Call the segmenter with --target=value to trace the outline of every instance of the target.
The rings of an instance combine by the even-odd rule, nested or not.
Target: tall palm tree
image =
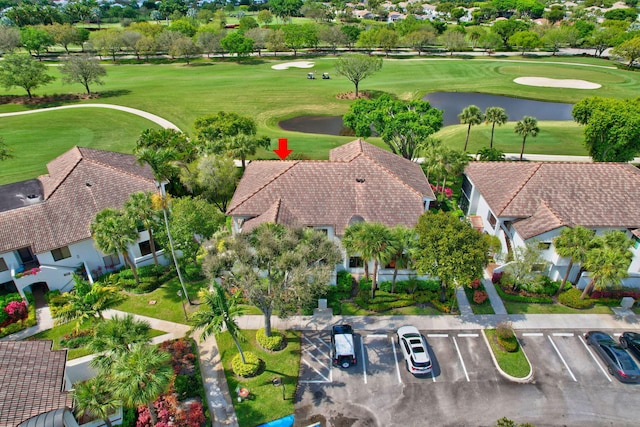
[[[170,364],[170,355],[154,346],[139,343],[133,345],[130,351],[123,357],[116,360],[112,368],[113,389],[114,395],[120,399],[125,406],[132,407],[143,405],[148,406],[153,426],[158,422],[153,403],[160,395],[166,392],[173,377],[173,369]]]
[[[369,272],[368,265],[369,259],[365,259],[362,251],[363,245],[363,241],[361,237],[362,232],[365,222],[356,222],[351,224],[345,228],[341,242],[348,255],[360,255],[364,265],[365,278],[369,280]]]
[[[125,204],[125,212],[134,222],[139,223],[146,229],[148,230],[149,236],[149,242],[151,251],[155,265],[159,264],[156,252],[155,240],[153,233],[153,229],[158,226],[157,210],[154,207],[152,201],[152,192],[138,192],[131,194],[129,199]]]
[[[75,330],[78,330],[83,321],[99,319],[104,320],[103,311],[116,306],[122,302],[125,297],[120,293],[118,288],[113,286],[104,285],[96,283],[92,285],[85,280],[74,274],[74,289],[63,295],[66,300],[65,304],[55,311],[54,317],[57,324],[66,323],[73,320],[77,320]]]
[[[467,124],[468,126],[465,142],[464,149],[462,150],[466,152],[471,128],[472,125],[477,125],[482,123],[484,119],[483,113],[478,106],[474,105],[466,106],[458,116],[461,124]]]
[[[540,130],[538,126],[537,121],[534,117],[524,116],[522,120],[518,121],[513,131],[523,137],[521,150],[520,157],[520,161],[524,160],[523,159],[524,150],[527,136],[530,135],[535,138]]]
[[[106,375],[98,375],[86,381],[74,384],[74,388],[72,394],[74,402],[74,410],[79,419],[84,414],[102,419],[108,427],[113,426],[109,417],[116,411],[120,405],[120,401],[114,396],[111,390],[111,383]]]
[[[485,114],[484,113],[486,123],[490,123],[492,124],[490,144],[490,148],[493,148],[494,130],[496,125],[500,126],[508,122],[508,116],[503,108],[499,107],[490,107],[486,109]]]
[[[602,236],[598,236],[592,240],[593,246],[588,252],[585,263],[585,268],[589,271],[591,279],[585,288],[581,296],[581,300],[585,298],[591,293],[593,289],[601,290],[608,287],[618,287],[623,279],[628,276],[628,269],[634,254],[629,250],[633,243],[622,231],[612,231]]]
[[[569,258],[569,263],[561,284],[555,295],[559,295],[563,290],[574,263],[584,264],[588,252],[594,235],[594,231],[581,226],[577,226],[572,228],[564,228],[560,233],[553,241],[555,250],[560,256]]]
[[[238,305],[236,296],[228,299],[224,290],[219,284],[214,282],[211,289],[202,289],[198,294],[201,304],[201,308],[192,315],[191,320],[194,329],[202,329],[200,336],[200,341],[206,340],[206,338],[212,334],[216,334],[225,329],[229,332],[241,356],[243,363],[246,363],[244,355],[239,341],[243,338],[240,333],[240,329],[235,319],[243,314],[243,309]]]
[[[417,240],[415,230],[402,225],[398,225],[391,230],[394,240],[394,253],[391,259],[394,261],[394,271],[392,281],[391,292],[395,294],[395,287],[399,268],[407,268],[409,267],[411,255],[416,245]]]
[[[150,327],[149,323],[135,319],[133,315],[128,314],[123,317],[116,316],[97,325],[93,336],[88,345],[89,350],[93,353],[99,353],[91,360],[91,366],[105,373],[110,373],[112,365],[119,358],[123,357],[136,344],[150,344]]]
[[[160,208],[162,211],[167,235],[172,256],[178,277],[185,297],[190,305],[192,303],[187,291],[177,259],[173,242],[172,236],[170,232],[167,213],[168,201],[164,184],[166,184],[171,177],[176,177],[179,173],[179,169],[177,162],[179,156],[175,150],[168,148],[153,149],[151,148],[143,148],[136,151],[136,155],[138,162],[142,165],[146,163],[152,169],[157,187],[161,194],[161,199]]]
[[[389,262],[395,253],[395,248],[396,242],[390,228],[381,223],[364,223],[364,225],[359,238],[361,239],[361,255],[368,260],[373,260],[372,284],[371,293],[371,297],[374,298],[377,287],[377,283],[378,269],[380,264],[384,265]]]
[[[139,281],[136,267],[128,252],[128,247],[137,241],[138,235],[137,227],[134,221],[122,211],[112,208],[106,208],[96,214],[94,221],[90,226],[91,233],[97,247],[105,254],[122,253],[125,263],[129,265],[131,269],[137,285]]]

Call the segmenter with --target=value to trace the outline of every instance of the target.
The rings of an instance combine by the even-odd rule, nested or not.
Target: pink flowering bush
[[[8,323],[14,323],[20,320],[26,319],[28,316],[28,311],[26,303],[23,301],[13,301],[5,306],[4,310],[8,316]]]
[[[440,196],[444,196],[446,199],[450,199],[453,195],[453,190],[450,188],[437,185],[429,184],[436,195],[436,197]]]

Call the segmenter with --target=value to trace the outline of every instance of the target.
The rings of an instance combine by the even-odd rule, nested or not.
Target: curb
[[[494,364],[498,371],[502,376],[510,381],[522,384],[529,383],[533,381],[534,377],[534,373],[533,366],[528,358],[517,337],[518,343],[530,367],[529,375],[521,378],[512,376],[503,371],[499,365],[496,358],[492,348],[485,333],[484,328],[481,331],[485,342],[490,352]]]

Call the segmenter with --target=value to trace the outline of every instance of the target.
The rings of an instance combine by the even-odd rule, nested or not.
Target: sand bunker
[[[314,64],[313,62],[303,61],[293,61],[295,62],[290,62],[274,65],[270,68],[277,70],[285,70],[291,68],[289,67],[300,68],[311,68],[315,65]]]
[[[520,77],[513,80],[515,83],[523,85],[542,87],[567,88],[576,89],[597,89],[601,87],[601,85],[583,80],[567,79],[557,79],[538,77]]]

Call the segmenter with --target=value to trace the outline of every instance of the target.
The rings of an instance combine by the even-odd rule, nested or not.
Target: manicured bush
[[[271,332],[272,334],[270,337],[266,336],[264,328],[259,328],[256,333],[256,339],[260,345],[265,349],[269,351],[277,351],[281,350],[285,347],[286,343],[283,335],[279,330],[272,328]]]
[[[353,284],[353,277],[349,272],[342,270],[337,273],[336,286],[338,291],[342,293],[346,293],[350,296]]]
[[[501,282],[501,279],[503,275],[503,272],[493,272],[492,275],[492,279],[491,279],[493,284],[497,284]]]
[[[593,300],[589,298],[582,300],[580,298],[582,294],[582,291],[576,288],[572,288],[560,294],[557,300],[562,304],[569,307],[577,309],[585,309],[590,308],[593,304]]]
[[[74,349],[86,346],[93,337],[94,329],[88,329],[86,330],[81,330],[70,334],[66,334],[60,341],[60,346],[66,348]]]
[[[177,395],[180,400],[182,400],[193,397],[200,397],[200,382],[195,375],[191,374],[192,375],[176,375],[174,382],[174,388]]]
[[[488,299],[488,295],[486,291],[476,290],[473,295],[473,299],[474,303],[478,304],[482,304],[483,303]]]
[[[510,352],[514,352],[518,350],[518,342],[513,330],[511,324],[507,322],[502,322],[497,325],[496,330],[496,338],[498,343],[505,351]]]
[[[479,279],[475,279],[471,282],[470,287],[475,290],[476,290],[480,288],[481,284],[481,280]]]
[[[232,369],[235,375],[242,377],[251,377],[255,376],[259,372],[262,362],[255,353],[249,351],[245,351],[244,355],[246,363],[243,363],[241,355],[237,354],[232,361]]]
[[[553,299],[550,297],[537,297],[511,293],[510,292],[506,292],[503,286],[510,286],[504,284],[501,282],[497,287],[496,285],[496,290],[501,298],[504,300],[515,302],[530,303],[534,303],[549,304],[553,303]]]

